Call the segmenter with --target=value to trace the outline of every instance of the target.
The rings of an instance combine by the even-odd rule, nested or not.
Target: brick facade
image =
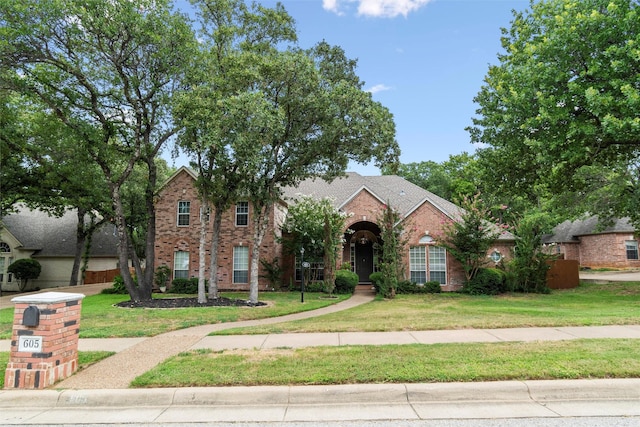
[[[199,217],[200,205],[194,186],[195,176],[188,169],[181,169],[163,188],[156,203],[157,210],[156,223],[156,251],[155,266],[166,265],[174,271],[174,258],[177,251],[189,252],[189,270],[188,277],[198,277],[198,254],[200,221]],[[251,225],[239,227],[235,223],[235,209],[233,208],[224,214],[222,222],[218,260],[219,264],[218,285],[220,289],[239,290],[247,290],[249,284],[233,283],[233,247],[244,246],[251,247],[253,241]],[[430,247],[437,245],[437,239],[428,244],[420,241],[427,235],[435,238],[442,234],[444,221],[449,217],[429,201],[425,200],[414,208],[403,221],[404,228],[407,233],[408,243],[403,257],[406,277],[409,280],[409,247],[414,246],[426,246],[428,272],[428,252]],[[376,224],[378,217],[384,208],[385,203],[364,186],[350,196],[339,208],[348,215],[345,230],[350,229],[365,233],[373,241],[378,240],[380,231]],[[278,258],[283,274],[283,283],[286,285],[295,283],[294,256],[283,256],[281,247],[275,235],[286,215],[286,205],[278,203],[273,211],[269,229],[261,247],[261,258],[270,261]],[[463,267],[447,252],[446,261],[446,284],[442,285],[444,291],[458,290],[462,285],[465,277]],[[353,235],[345,234],[346,241],[340,264],[353,262],[352,252],[359,249],[355,243],[352,245],[350,239],[354,239]],[[178,203],[190,201],[189,226],[178,226]],[[495,248],[508,257],[511,250],[511,242],[497,242]],[[260,289],[268,289],[269,284],[266,278],[260,278]],[[210,256],[208,242],[207,247],[207,258]],[[361,282],[367,282],[367,278],[361,277]],[[210,231],[207,236],[209,243],[211,236]],[[253,214],[250,208],[249,215],[251,219]],[[207,274],[209,260],[207,259]]]
[[[186,168],[182,168],[161,190],[156,201],[156,233],[155,266],[167,265],[175,275],[175,254],[179,251],[189,253],[188,278],[198,277],[199,273],[200,216],[201,204],[194,186],[195,177]],[[248,290],[250,277],[242,283],[233,283],[233,260],[234,248],[248,248],[249,256],[251,256],[253,241],[251,222],[254,214],[250,203],[248,225],[236,226],[236,209],[235,205],[223,214],[218,255],[218,287],[222,290]],[[279,248],[275,241],[273,219],[281,217],[278,206],[271,214],[269,231],[265,235],[260,250],[260,258],[270,261],[277,255]],[[188,225],[178,225],[178,202],[189,202]],[[207,231],[206,243],[205,277],[209,276],[210,252],[212,232]],[[269,285],[266,279],[259,278],[259,289],[264,290]]]
[[[564,258],[570,260],[577,260],[582,267],[599,268],[640,268],[640,260],[636,259],[628,259],[627,255],[626,244],[627,241],[637,241],[636,237],[632,234],[626,233],[604,233],[599,234],[580,236],[579,243],[572,244],[568,243],[563,244],[561,248],[564,254]]]

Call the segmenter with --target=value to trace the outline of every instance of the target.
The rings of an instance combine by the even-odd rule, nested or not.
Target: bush
[[[425,293],[440,293],[442,292],[442,288],[439,282],[435,281],[430,281],[425,283],[423,288]]]
[[[171,293],[182,294],[198,294],[198,278],[184,279],[186,278],[178,278],[173,280],[171,286],[169,290]]]
[[[315,292],[319,293],[324,292],[326,287],[324,282],[322,281],[313,281],[309,283],[305,282],[305,292]]]
[[[462,292],[473,295],[496,295],[502,293],[506,290],[505,286],[506,276],[503,271],[495,268],[484,268],[479,270],[475,276],[463,286]]]
[[[125,285],[124,286],[124,281],[121,275],[114,276],[113,285],[111,288],[106,288],[101,291],[102,294],[128,294],[128,292]],[[137,281],[136,277],[134,277],[134,281]]]
[[[336,294],[350,294],[354,293],[354,292],[359,280],[359,278],[357,274],[351,271],[345,270],[336,270],[335,289]]]
[[[382,273],[378,272],[373,272],[375,273],[370,274],[369,278],[372,284],[376,291],[376,293],[380,293],[380,286],[382,278]]]
[[[437,293],[441,293],[441,288],[439,282],[435,281],[427,282],[424,284],[417,284],[408,280],[398,281],[397,292],[399,294],[416,294]]]
[[[38,278],[41,272],[41,264],[36,259],[30,258],[24,258],[17,260],[8,266],[7,273],[11,273],[19,280],[18,287],[20,291],[24,291],[27,286],[28,280]]]

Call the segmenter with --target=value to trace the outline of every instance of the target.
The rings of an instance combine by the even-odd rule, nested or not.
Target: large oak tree
[[[637,0],[544,0],[531,3],[529,10],[515,13],[510,29],[503,29],[502,45],[505,51],[499,55],[499,64],[490,67],[484,85],[475,99],[479,106],[470,131],[473,142],[488,145],[478,153],[484,168],[491,171],[495,188],[512,195],[526,195],[532,203],[550,195],[575,211],[628,216],[640,227],[640,170],[638,166],[640,158],[640,9]]]
[[[192,59],[195,43],[193,31],[184,17],[173,12],[171,3],[164,0],[82,0],[16,1],[0,0],[0,60],[2,84],[16,92],[39,98],[50,114],[55,115],[72,133],[78,149],[84,151],[99,168],[107,184],[119,240],[119,261],[122,277],[133,301],[150,299],[153,282],[155,215],[153,200],[157,178],[156,157],[165,144],[177,131],[170,114],[171,98],[179,88],[185,65]],[[145,244],[146,270],[133,249],[132,233],[136,230],[128,224],[123,198],[123,189],[137,164],[145,169],[146,185],[141,196],[146,210]],[[138,279],[136,284],[129,270],[130,257]]]

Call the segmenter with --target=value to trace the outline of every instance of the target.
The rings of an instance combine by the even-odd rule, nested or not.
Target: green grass
[[[607,285],[595,284],[584,284],[575,289],[554,291],[550,294],[510,294],[488,297],[450,293],[419,295],[399,295],[393,300],[377,299],[372,303],[359,306],[344,312],[339,312],[305,320],[239,329],[230,329],[214,333],[219,335],[234,334],[265,334],[272,333],[374,331],[502,328],[515,327],[582,326],[640,324],[640,283],[616,283]]]
[[[292,385],[366,383],[433,382],[594,378],[640,377],[640,340],[609,339],[526,343],[506,343],[366,346],[322,347],[294,349],[225,351],[200,350],[183,353],[170,359],[139,377],[131,384],[135,387],[168,387],[258,385]]]
[[[348,295],[340,295],[335,299],[319,298],[325,294],[313,293],[305,293],[305,303],[300,303],[300,294],[295,292],[275,293],[262,292],[260,296],[260,301],[268,303],[268,306],[258,307],[213,307],[170,309],[131,309],[115,307],[118,302],[130,300],[128,295],[96,295],[83,298],[80,326],[80,338],[136,337],[151,336],[170,331],[206,324],[210,324],[275,317],[324,307],[346,299]],[[10,339],[13,320],[13,307],[0,310],[0,339]],[[224,293],[223,296],[235,299],[248,299],[248,293]]]
[[[99,351],[95,351],[91,352],[78,352],[78,370],[82,370],[88,366],[114,354],[113,352]],[[10,356],[10,352],[0,352],[0,367],[3,367],[0,370],[0,384],[4,384],[5,376],[5,369],[9,361]]]

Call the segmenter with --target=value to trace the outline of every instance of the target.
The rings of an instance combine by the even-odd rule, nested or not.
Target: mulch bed
[[[252,303],[246,300],[237,299],[221,298],[208,300],[204,303],[199,303],[197,298],[156,298],[146,301],[135,302],[130,300],[119,303],[115,306],[127,308],[176,308],[199,307],[229,307],[233,306],[248,307],[266,306],[267,304],[263,302]]]

